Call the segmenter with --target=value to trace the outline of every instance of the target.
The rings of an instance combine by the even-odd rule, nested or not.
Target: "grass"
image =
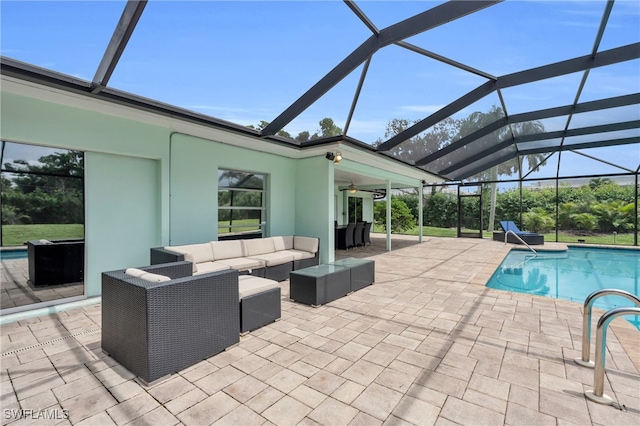
[[[559,232],[558,237],[558,242],[573,243],[578,243],[578,239],[583,239],[586,244],[595,244],[614,245],[613,234],[597,234],[581,236],[566,232]],[[457,237],[457,228],[442,228],[423,226],[423,236],[440,237]],[[616,245],[620,245],[633,246],[634,242],[634,236],[632,232],[628,234],[618,234],[616,237]],[[548,233],[544,233],[545,241],[550,242],[555,242],[556,238],[555,231]],[[400,234],[404,235],[418,235],[418,228],[417,226]],[[377,225],[373,228],[373,232],[382,233],[386,233],[383,226]],[[483,230],[483,238],[492,238],[492,234]]]
[[[84,224],[35,224],[33,225],[2,225],[2,246],[17,246],[25,244],[29,240],[34,240],[45,239],[50,240],[71,239],[84,238]]]

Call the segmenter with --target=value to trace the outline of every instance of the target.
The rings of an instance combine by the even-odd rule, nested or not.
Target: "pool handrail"
[[[609,323],[614,319],[623,315],[640,315],[640,307],[619,307],[607,311],[598,321],[596,333],[596,350],[594,374],[594,389],[584,393],[588,399],[601,404],[612,405],[614,400],[604,393],[604,378],[605,368],[606,346],[606,334]]]
[[[593,292],[585,299],[583,311],[582,353],[581,358],[576,358],[575,362],[580,365],[586,367],[593,368],[595,364],[590,359],[591,324],[592,309],[595,300],[603,296],[610,295],[614,295],[624,297],[634,302],[638,306],[640,306],[640,298],[629,292],[622,290],[610,288],[611,289],[600,289]]]
[[[507,238],[510,233],[513,235],[523,244],[534,253],[535,256],[537,256],[537,252],[527,243],[518,235],[512,230],[507,230],[505,233],[505,246],[507,243]]]

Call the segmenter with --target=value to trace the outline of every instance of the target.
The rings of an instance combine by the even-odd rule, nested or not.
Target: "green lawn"
[[[36,224],[34,225],[2,225],[2,246],[16,246],[23,245],[26,241],[44,239],[50,240],[71,239],[84,238],[84,224]]]
[[[590,244],[597,244],[614,245],[613,234],[597,234],[584,236],[580,236],[568,233],[560,232],[558,236],[559,242],[572,243],[578,243],[578,239],[584,239],[584,242]],[[423,236],[444,237],[457,237],[457,228],[442,228],[423,226]],[[634,237],[632,233],[630,234],[618,234],[616,237],[616,245],[623,245],[632,246],[634,242]],[[556,236],[555,231],[544,234],[546,242],[555,242]],[[416,226],[410,230],[403,232],[402,235],[418,235],[418,227]],[[381,233],[385,233],[384,227],[380,225],[375,225],[373,232]],[[484,230],[483,235],[484,238],[492,238],[492,234]]]

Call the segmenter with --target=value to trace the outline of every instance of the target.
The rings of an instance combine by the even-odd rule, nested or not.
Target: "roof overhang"
[[[374,147],[352,138],[340,136],[320,139],[302,144],[296,141],[277,136],[260,137],[260,131],[146,98],[106,87],[94,94],[91,83],[87,81],[4,57],[0,57],[1,72],[0,77],[2,92],[10,93],[49,102],[110,115],[168,129],[172,132],[177,132],[208,140],[295,159],[326,155],[326,151],[341,151],[349,161],[388,171],[394,174],[421,181],[436,182],[444,179],[382,153],[378,153]]]

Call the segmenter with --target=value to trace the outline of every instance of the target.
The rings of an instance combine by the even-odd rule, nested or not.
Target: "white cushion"
[[[249,258],[245,258],[239,257],[241,258],[222,259],[224,260],[216,260],[215,263],[223,264],[240,271],[263,268],[266,264],[262,261],[257,259]]]
[[[234,240],[230,241],[213,241],[210,243],[212,248],[213,257],[215,261],[226,259],[235,258],[240,258],[244,256],[243,244],[241,240]]]
[[[294,250],[285,250],[279,253],[284,253],[289,254],[293,256],[294,260],[298,260],[303,259],[312,258],[316,255],[315,254],[307,251],[298,250],[292,249]]]
[[[125,270],[125,274],[136,277],[139,277],[147,273],[146,271],[140,269],[134,268],[128,268]]]
[[[49,245],[54,244],[54,243],[48,240],[44,239],[41,239],[37,241],[42,244],[46,244]]]
[[[310,252],[315,254],[318,250],[319,242],[317,238],[300,236],[294,236],[294,240],[293,249],[300,250]]]
[[[251,258],[260,260],[265,262],[266,266],[274,266],[283,264],[289,262],[293,262],[293,255],[282,252],[275,252],[273,253],[267,253],[251,256]]]
[[[252,257],[255,255],[260,255],[268,253],[272,253],[275,251],[273,239],[269,238],[257,238],[253,239],[242,240],[244,247],[244,256],[248,257]]]
[[[239,277],[239,301],[243,298],[251,295],[260,293],[271,289],[280,287],[279,283],[276,281],[264,278],[244,275]]]
[[[170,277],[158,274],[151,273],[135,268],[128,268],[125,272],[125,274],[147,281],[152,282],[163,282],[170,281]]]
[[[165,247],[164,246],[165,250],[184,255],[184,261],[187,261],[192,263],[192,273],[196,273],[198,271],[196,263],[193,256],[191,252],[175,247]]]
[[[285,242],[283,237],[281,236],[276,236],[271,238],[274,244],[274,247],[275,251],[279,251],[287,249],[286,248]]]
[[[284,241],[285,245],[285,249],[293,249],[294,247],[294,239],[293,235],[288,235],[290,236],[284,236],[282,237]]]
[[[197,244],[185,245],[174,247],[187,252],[189,252],[192,254],[196,264],[212,261],[214,261],[213,251],[210,243],[203,243],[201,244]]]
[[[231,269],[231,267],[227,265],[223,264],[219,262],[203,262],[205,263],[198,264],[198,268],[197,272],[194,272],[193,275],[199,275],[210,272],[215,272],[217,271]]]

